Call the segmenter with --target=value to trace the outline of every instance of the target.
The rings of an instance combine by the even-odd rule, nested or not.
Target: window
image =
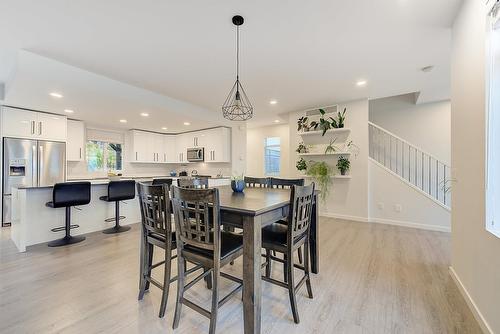
[[[280,146],[280,137],[270,137],[265,139],[264,155],[265,167],[265,176],[276,176],[280,174],[280,159],[281,155]]]
[[[488,72],[487,70],[488,117],[487,127],[487,163],[486,208],[486,229],[500,238],[500,207],[498,204],[500,200],[500,156],[499,152],[500,146],[500,133],[498,130],[500,127],[500,7],[499,3],[495,0],[492,10],[489,14],[486,34],[487,38]]]
[[[120,171],[122,170],[122,144],[103,142],[105,141],[89,140],[86,146],[87,164],[87,168],[89,172],[97,172]]]

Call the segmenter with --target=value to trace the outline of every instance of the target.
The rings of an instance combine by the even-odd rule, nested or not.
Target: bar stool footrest
[[[66,227],[64,226],[60,227],[59,227],[51,229],[51,232],[56,232],[65,231]],[[79,227],[79,225],[75,224],[71,224],[73,225],[70,225],[70,229],[80,228]]]
[[[108,218],[103,221],[107,222],[115,222],[116,220],[116,218],[114,217],[110,218]],[[122,220],[126,218],[126,216],[121,216],[120,215],[119,220]]]

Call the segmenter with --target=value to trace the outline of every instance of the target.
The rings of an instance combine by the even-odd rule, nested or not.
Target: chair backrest
[[[119,201],[131,199],[135,198],[135,192],[136,182],[133,180],[124,180],[120,181],[110,181],[108,185],[108,201]]]
[[[142,222],[143,227],[146,231],[163,235],[166,237],[166,241],[170,241],[172,228],[171,225],[171,214],[169,190],[168,185],[151,185],[143,183],[137,183],[137,190],[141,212]]]
[[[292,242],[308,233],[312,215],[313,213],[313,199],[315,187],[314,183],[307,186],[292,186],[290,201],[290,208],[288,220],[288,244],[292,244]]]
[[[170,178],[163,178],[159,179],[153,179],[152,184],[153,185],[159,185],[166,184],[170,186],[171,185],[173,180]]]
[[[89,204],[91,200],[91,182],[65,182],[63,183],[56,183],[53,188],[53,204],[54,208],[67,207],[73,206],[84,205]]]
[[[304,179],[287,179],[277,178],[271,177],[269,183],[270,187],[273,188],[286,188],[284,189],[292,188],[293,185],[302,186],[304,185]]]
[[[249,177],[245,176],[244,179],[244,180],[246,187],[268,187],[269,185],[269,178],[263,178]]]
[[[204,189],[208,188],[208,178],[178,178],[177,181],[179,187],[184,188],[191,188],[191,189],[195,188],[200,189]]]
[[[215,258],[220,256],[220,216],[219,193],[217,188],[201,189],[195,189],[183,188],[172,186],[172,200],[178,247],[182,249],[184,245],[188,245],[208,250],[213,250]]]

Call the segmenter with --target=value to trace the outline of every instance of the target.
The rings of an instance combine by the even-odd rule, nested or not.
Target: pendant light
[[[245,22],[242,16],[237,15],[232,18],[233,23],[237,29],[236,68],[236,81],[231,90],[222,107],[223,117],[229,120],[240,121],[248,120],[253,117],[253,107],[248,98],[239,80],[239,27]]]

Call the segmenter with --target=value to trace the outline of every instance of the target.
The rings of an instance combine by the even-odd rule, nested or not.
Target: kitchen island
[[[64,236],[64,231],[58,232],[50,232],[54,228],[65,225],[65,208],[57,209],[46,207],[46,203],[52,200],[52,186],[46,187],[13,187],[12,192],[11,238],[20,252],[24,252],[28,246],[47,242]],[[105,219],[114,217],[115,211],[115,205],[98,199],[107,195],[107,185],[110,179],[90,179],[91,185],[91,202],[87,205],[71,208],[71,223],[81,226],[72,230],[71,235],[79,235],[102,230],[113,226],[114,222],[105,223]],[[120,213],[127,218],[120,221],[120,225],[139,223],[141,219],[139,203],[137,197],[132,200],[120,202]],[[209,179],[209,186],[229,185],[231,179],[227,177]],[[125,177],[121,180],[134,179],[138,182],[145,182],[152,181],[152,177]],[[177,177],[172,177],[174,184]],[[75,178],[67,182],[77,181]],[[167,175],[160,178],[169,178]]]

